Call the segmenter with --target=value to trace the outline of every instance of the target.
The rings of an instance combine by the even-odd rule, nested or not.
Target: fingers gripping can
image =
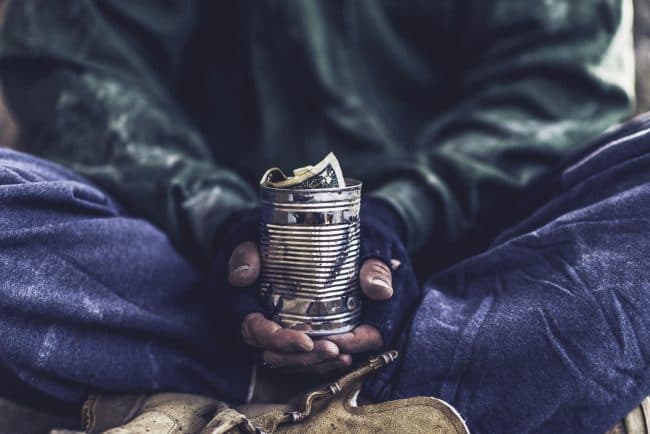
[[[260,249],[262,261],[261,294],[270,318],[285,327],[298,327],[312,336],[336,334],[352,330],[360,320],[361,301],[358,278],[359,274],[361,181],[346,178],[346,187],[319,189],[279,189],[261,185],[261,242]]]

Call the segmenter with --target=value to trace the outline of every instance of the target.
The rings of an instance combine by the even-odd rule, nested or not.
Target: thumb
[[[361,289],[368,298],[379,301],[389,299],[393,296],[392,279],[391,271],[388,266],[381,260],[374,258],[370,258],[363,262],[360,271],[360,285]]]
[[[258,248],[255,243],[248,241],[236,246],[231,255],[228,264],[229,275],[228,280],[231,285],[241,287],[251,285],[258,277],[260,273],[260,257]]]

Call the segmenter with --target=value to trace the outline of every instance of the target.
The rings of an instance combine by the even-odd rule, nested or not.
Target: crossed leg
[[[164,234],[145,221],[127,216],[117,203],[99,189],[78,176],[52,163],[14,151],[0,148],[0,371],[30,388],[63,401],[80,402],[91,392],[137,392],[172,391],[202,393],[235,402],[243,402],[248,389],[250,366],[237,355],[238,347],[231,337],[224,335],[211,308],[214,290],[204,284],[202,275],[175,251]]]
[[[500,235],[486,252],[463,261],[429,279],[425,285],[423,299],[401,341],[402,361],[398,369],[375,378],[368,388],[379,400],[429,394],[450,401],[467,420],[473,433],[572,432],[604,432],[650,393],[650,188],[650,116],[602,139],[591,154],[565,165],[553,184],[553,199],[516,226]]]

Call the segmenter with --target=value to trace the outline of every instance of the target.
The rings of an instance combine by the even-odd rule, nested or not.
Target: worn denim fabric
[[[82,178],[49,162],[7,149],[0,150],[0,370],[49,395],[66,401],[81,402],[90,390],[132,392],[173,390],[207,394],[234,402],[243,402],[248,387],[251,367],[234,337],[225,335],[217,321],[219,304],[212,299],[217,290],[203,284],[201,274],[172,248],[167,236],[145,221],[128,217],[111,198]]]
[[[650,393],[650,191],[650,117],[646,116],[607,136],[591,148],[592,152],[567,163],[531,192],[531,199],[553,197],[527,218],[498,236],[487,251],[465,260],[433,276],[425,284],[423,298],[400,344],[402,361],[398,367],[385,372],[366,384],[366,390],[380,400],[418,395],[432,395],[451,402],[467,420],[473,433],[603,433]],[[503,209],[504,215],[516,211],[514,207]]]
[[[587,153],[561,167],[530,193],[531,204],[545,201],[531,215],[499,236],[488,250],[433,276],[425,283],[422,301],[400,340],[401,361],[366,384],[366,391],[379,400],[417,395],[434,395],[455,404],[475,433],[578,432],[603,432],[650,392],[650,280],[646,275],[650,260],[648,216],[650,209],[650,119],[645,118],[605,137]],[[68,400],[81,400],[89,389],[120,391],[178,390],[215,395],[231,401],[242,401],[248,381],[248,356],[234,339],[221,331],[214,291],[202,283],[199,273],[173,250],[165,236],[145,221],[130,218],[106,195],[82,179],[47,162],[12,151],[0,150],[0,356],[3,366],[22,381],[53,396]]]

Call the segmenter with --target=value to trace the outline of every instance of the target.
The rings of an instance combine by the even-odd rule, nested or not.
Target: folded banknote
[[[288,177],[280,168],[270,168],[264,174],[260,182],[261,185],[268,187],[287,189],[312,189],[335,188],[345,187],[345,182],[340,165],[336,157],[333,153],[329,153],[325,158],[316,164],[299,168],[293,170],[293,176]]]

